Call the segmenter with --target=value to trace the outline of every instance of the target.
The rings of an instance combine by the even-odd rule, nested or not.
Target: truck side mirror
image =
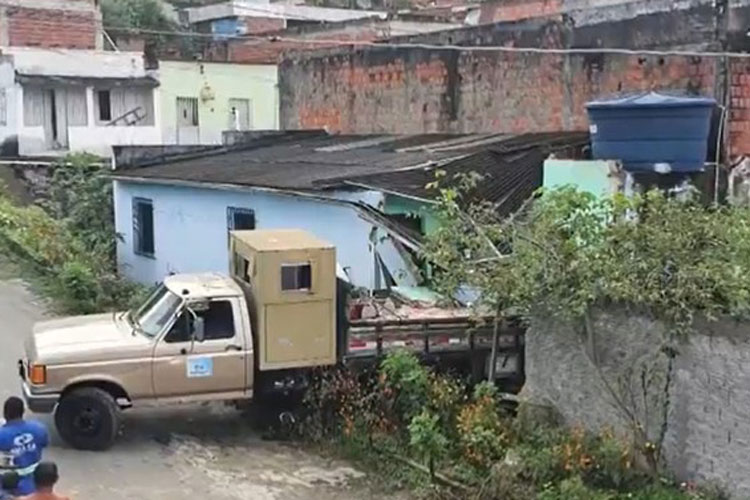
[[[205,339],[205,322],[203,318],[197,315],[196,311],[190,305],[187,310],[192,320],[189,323],[189,335],[192,342],[203,342]]]
[[[203,318],[199,317],[194,321],[193,328],[193,338],[196,342],[200,343],[205,340],[205,322]]]

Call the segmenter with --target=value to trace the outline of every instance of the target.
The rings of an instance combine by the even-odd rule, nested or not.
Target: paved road
[[[249,427],[246,421],[234,411],[219,405],[206,405],[201,407],[154,410],[126,413],[125,434],[113,449],[103,453],[83,452],[66,448],[53,430],[53,443],[46,457],[58,462],[62,475],[61,490],[77,499],[95,500],[204,498],[215,500],[291,500],[317,497],[338,500],[351,499],[384,498],[362,486],[361,473],[344,464],[304,452],[290,445],[263,441]],[[19,392],[15,364],[22,352],[22,341],[34,322],[45,317],[44,308],[19,280],[3,280],[0,273],[0,395],[2,399]],[[48,424],[52,430],[52,419],[42,418]]]

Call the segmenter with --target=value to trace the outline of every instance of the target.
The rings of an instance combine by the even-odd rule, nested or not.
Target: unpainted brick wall
[[[585,129],[588,125],[584,104],[589,100],[621,92],[645,90],[677,90],[723,98],[722,89],[727,88],[727,130],[730,156],[750,155],[750,59],[734,59],[726,69],[729,80],[725,80],[721,59],[710,57],[666,56],[638,56],[611,54],[546,55],[527,53],[454,51],[387,46],[332,49],[289,57],[280,64],[281,126],[288,129],[326,127],[330,130],[349,133],[502,132],[509,133]],[[499,23],[396,39],[400,43],[518,46],[552,48],[577,47],[686,48],[715,50],[715,9],[701,1],[693,8],[670,12],[659,12],[621,21],[577,27],[558,21],[539,19],[517,23]],[[730,28],[731,50],[739,52],[750,50],[745,33],[750,14],[749,7],[732,7]]]
[[[280,30],[284,29],[286,25],[285,20],[280,18],[258,17],[246,17],[244,21],[248,34],[261,34]]]
[[[734,155],[745,154],[750,154],[750,61],[743,59],[732,62],[730,66],[731,70],[729,90],[730,94],[728,127],[728,131]]]
[[[283,62],[281,72],[282,126],[289,129],[326,127],[330,130],[347,133],[495,132],[512,133],[587,129],[585,103],[593,98],[620,92],[657,89],[677,89],[714,95],[716,61],[706,58],[609,55],[575,55],[571,56],[516,53],[384,48],[376,51],[354,51],[345,54]]]
[[[364,26],[354,30],[347,30],[329,31],[298,36],[293,40],[270,41],[260,42],[256,40],[243,40],[231,41],[226,45],[224,59],[229,62],[245,64],[258,64],[277,63],[286,52],[303,51],[314,51],[333,46],[339,42],[362,41],[370,42],[380,38],[381,34],[377,28],[370,26]],[[315,39],[326,41],[323,44]]]
[[[480,23],[489,23],[503,21],[513,21],[538,17],[560,15],[562,10],[562,0],[497,0],[497,1],[483,3],[480,8]]]
[[[6,7],[3,12],[7,23],[8,44],[12,46],[19,46],[53,48],[95,49],[97,45],[98,29],[96,12],[55,9],[41,9],[22,7]]]

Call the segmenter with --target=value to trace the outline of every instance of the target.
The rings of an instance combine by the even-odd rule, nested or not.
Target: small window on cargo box
[[[234,257],[234,275],[245,282],[250,283],[250,276],[249,271],[250,269],[248,260],[235,252]]]
[[[281,287],[282,291],[302,291],[311,289],[311,263],[301,263],[299,264],[282,264],[281,269]]]

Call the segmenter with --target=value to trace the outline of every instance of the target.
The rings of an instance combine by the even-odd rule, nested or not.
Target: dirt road
[[[206,405],[200,407],[134,411],[126,413],[125,434],[112,450],[101,453],[82,452],[66,448],[53,431],[53,444],[46,457],[58,462],[62,476],[61,490],[77,499],[95,500],[204,498],[214,500],[290,500],[314,498],[340,500],[350,499],[387,498],[365,486],[364,474],[345,463],[320,457],[288,444],[263,441],[249,426],[248,422],[235,411],[220,405]],[[35,321],[45,317],[44,308],[19,279],[7,279],[10,273],[6,270],[0,273],[0,399],[19,393],[15,362],[22,354],[22,340]],[[51,418],[41,418],[46,423],[52,429]]]

